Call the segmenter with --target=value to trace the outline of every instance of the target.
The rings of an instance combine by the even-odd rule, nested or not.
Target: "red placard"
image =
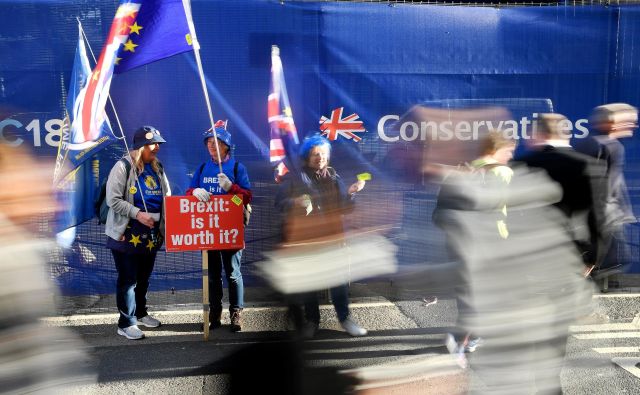
[[[195,196],[165,196],[165,247],[167,252],[206,250],[243,249],[244,244],[243,206],[241,197],[236,195],[212,195],[208,202],[200,202]]]

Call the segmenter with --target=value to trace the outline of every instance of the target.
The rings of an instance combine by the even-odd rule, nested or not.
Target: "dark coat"
[[[335,169],[328,167],[329,177],[328,181],[331,185],[328,189],[322,187],[317,180],[310,176],[308,171],[303,171],[297,175],[290,173],[283,177],[281,184],[276,195],[275,206],[282,215],[283,241],[304,240],[327,238],[342,237],[344,233],[343,215],[353,210],[354,204],[353,196],[349,195],[345,186]],[[308,215],[304,208],[294,204],[295,199],[305,194],[310,196],[313,209]]]
[[[530,167],[544,169],[550,177],[561,186],[563,193],[562,199],[554,205],[563,212],[569,222],[569,229],[575,242],[583,255],[585,262],[593,263],[596,259],[604,215],[604,197],[606,193],[606,169],[597,161],[587,155],[577,152],[572,147],[559,147],[546,145],[540,149],[529,151],[520,159]],[[588,232],[580,234],[579,230],[585,226]]]

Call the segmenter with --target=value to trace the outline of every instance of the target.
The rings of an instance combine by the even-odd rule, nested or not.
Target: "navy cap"
[[[135,131],[133,139],[133,145],[132,149],[137,150],[145,145],[157,143],[159,144],[167,142],[161,137],[160,133],[157,129],[152,126],[143,126]]]

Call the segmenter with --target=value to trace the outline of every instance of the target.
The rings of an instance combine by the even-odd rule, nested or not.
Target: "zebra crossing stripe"
[[[591,348],[595,351],[601,354],[606,354],[627,353],[636,353],[640,352],[640,347],[598,347],[596,348]]]
[[[612,362],[613,362],[627,371],[636,377],[640,378],[640,358],[636,357],[618,357],[612,358]]]
[[[609,323],[605,324],[579,325],[570,326],[570,332],[590,332],[613,331],[632,331],[639,330],[640,326],[633,323]]]
[[[576,338],[580,340],[610,339],[631,338],[640,338],[640,332],[611,332],[607,333],[599,333],[577,334],[572,335]]]

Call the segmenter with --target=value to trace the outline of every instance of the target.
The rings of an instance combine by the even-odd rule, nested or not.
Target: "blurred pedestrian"
[[[470,307],[458,317],[458,327],[483,339],[485,343],[469,359],[474,371],[472,388],[479,393],[496,394],[542,393],[561,393],[560,373],[563,366],[569,325],[589,311],[592,290],[581,275],[584,267],[563,219],[564,215],[553,205],[562,199],[562,188],[547,175],[546,171],[513,163],[510,168],[500,165],[497,158],[480,158],[468,171],[460,172],[448,178],[438,203],[437,220],[447,233],[447,240],[456,257],[463,262],[464,295]],[[464,366],[465,360],[460,358],[459,363]]]
[[[592,156],[606,168],[606,192],[603,196],[604,216],[601,222],[603,246],[598,266],[591,274],[595,276],[603,275],[607,272],[622,271],[625,265],[631,263],[625,235],[625,225],[637,222],[629,199],[624,173],[625,157],[625,149],[619,139],[633,136],[633,131],[638,127],[638,110],[629,104],[621,103],[614,103],[595,107],[589,119],[592,132],[588,139],[576,140],[576,148],[580,151]]]
[[[117,284],[117,306],[120,314],[117,333],[131,340],[144,339],[144,333],[139,329],[138,324],[153,328],[161,326],[161,322],[147,313],[146,296],[157,253],[163,242],[164,228],[163,198],[171,194],[168,181],[162,165],[156,157],[161,145],[166,142],[157,129],[151,126],[142,126],[134,132],[132,150],[113,166],[108,178],[106,192],[106,201],[110,208],[106,224],[107,246],[112,252],[118,273]]]
[[[246,167],[232,156],[233,146],[230,133],[226,130],[227,122],[217,121],[213,129],[208,130],[203,134],[204,144],[208,151],[210,159],[200,165],[194,173],[190,186],[185,194],[194,196],[204,202],[209,201],[212,195],[218,195],[233,194],[241,196],[245,207],[245,225],[247,208],[251,201],[252,197],[251,187]],[[243,250],[208,250],[209,272],[209,302],[210,306],[209,321],[210,329],[221,327],[221,321],[223,292],[222,273],[223,267],[227,281],[229,294],[229,309],[231,325],[230,329],[234,332],[241,331],[242,327],[242,312],[244,305],[244,289],[241,268],[241,262]]]
[[[355,194],[364,188],[366,181],[357,181],[347,188],[334,168],[329,166],[331,146],[326,138],[316,135],[303,140],[300,150],[300,158],[303,163],[301,172],[297,174],[289,173],[283,179],[276,197],[276,205],[284,217],[285,224],[283,229],[285,243],[325,243],[339,249],[344,245],[344,215],[353,209]],[[298,328],[307,339],[313,337],[319,326],[320,318],[318,296],[315,291],[299,296],[303,303],[306,322],[303,323],[301,306],[291,305],[291,312]],[[330,288],[331,298],[340,324],[345,331],[352,336],[363,336],[367,334],[367,330],[359,326],[350,316],[347,283]]]
[[[69,386],[96,382],[88,351],[74,332],[64,328],[46,325],[42,318],[55,314],[54,297],[57,291],[51,281],[52,271],[44,259],[54,246],[48,235],[41,233],[44,221],[51,220],[57,208],[52,193],[51,172],[53,164],[31,156],[18,147],[0,143],[0,392],[9,394],[60,393],[74,392]]]
[[[567,228],[587,267],[591,268],[596,262],[600,233],[598,225],[603,215],[602,195],[606,190],[603,185],[605,168],[591,157],[575,151],[570,144],[571,132],[570,123],[566,117],[560,114],[539,114],[534,126],[536,143],[520,160],[531,167],[544,169],[550,177],[562,187],[563,195],[561,200],[554,204],[566,217]]]
[[[465,189],[473,183],[482,185],[481,194],[491,194],[497,196],[495,206],[483,208],[487,216],[491,216],[494,229],[494,239],[490,242],[497,243],[508,238],[509,234],[507,217],[508,213],[506,203],[507,191],[513,172],[507,165],[512,158],[516,143],[511,139],[505,138],[499,131],[491,131],[480,140],[480,153],[479,157],[450,174],[443,180],[433,215],[434,223],[445,231],[447,248],[450,259],[456,263],[458,272],[455,288],[458,313],[456,327],[446,338],[446,346],[451,353],[455,354],[461,366],[466,367],[464,352],[473,352],[482,343],[482,339],[471,334],[470,330],[464,326],[465,319],[474,311],[469,281],[468,254],[467,246],[459,241],[467,239],[457,222],[447,215],[452,210],[459,212],[471,212],[478,209],[471,189]],[[476,199],[482,199],[481,195]]]

